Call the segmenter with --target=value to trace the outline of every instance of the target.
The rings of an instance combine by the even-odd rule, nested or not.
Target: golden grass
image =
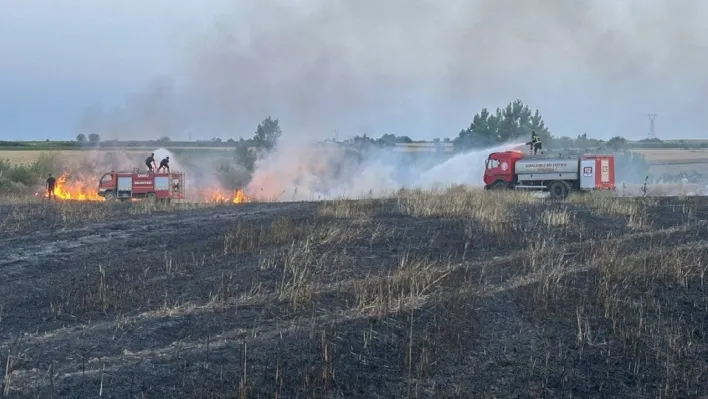
[[[404,215],[419,217],[458,218],[476,220],[487,226],[502,225],[512,222],[516,219],[518,211],[527,209],[529,205],[542,204],[547,200],[537,197],[532,193],[520,191],[489,191],[461,186],[457,186],[442,190],[402,190],[386,199],[352,200],[343,199],[323,202],[318,209],[318,215],[349,218],[354,217],[372,217],[381,212],[389,212],[394,211]],[[619,197],[610,193],[597,192],[592,194],[572,195],[567,200],[568,204],[590,208],[596,213],[618,216],[635,217],[646,212],[647,208],[656,202],[649,192],[647,197]],[[567,209],[541,211],[543,222],[553,226],[563,226],[571,223],[573,218]]]
[[[544,223],[547,227],[552,228],[564,227],[568,225],[574,221],[574,217],[569,211],[565,209],[557,210],[552,210],[544,210],[541,217]]]

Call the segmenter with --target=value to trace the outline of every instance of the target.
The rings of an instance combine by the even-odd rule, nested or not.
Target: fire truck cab
[[[140,171],[135,168],[132,172],[120,171],[112,171],[104,174],[99,180],[98,195],[103,197],[109,201],[118,199],[124,201],[130,199],[142,198],[152,200],[156,200],[169,201],[173,199],[184,199],[184,173],[180,172],[158,172]]]
[[[485,171],[483,180],[487,189],[496,188],[494,189],[506,188],[513,183],[514,172],[513,167],[516,161],[524,157],[524,153],[520,151],[506,151],[504,152],[499,152],[491,153],[485,163]]]

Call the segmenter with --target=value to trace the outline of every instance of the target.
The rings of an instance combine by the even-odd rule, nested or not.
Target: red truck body
[[[520,151],[504,151],[490,154],[486,162],[484,177],[485,189],[520,189],[550,191],[552,198],[564,198],[572,191],[615,190],[615,159],[613,155],[600,155],[592,154],[547,156],[549,155],[530,155]]]
[[[123,171],[112,171],[104,174],[99,181],[98,194],[108,200],[118,199],[122,200],[138,198],[158,199],[161,200],[184,199],[184,173],[180,172],[142,172],[137,170],[131,172]]]

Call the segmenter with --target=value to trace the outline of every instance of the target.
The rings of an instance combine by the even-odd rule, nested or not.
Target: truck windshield
[[[499,166],[499,161],[495,159],[489,158],[488,158],[486,162],[486,165],[487,169],[493,169]]]

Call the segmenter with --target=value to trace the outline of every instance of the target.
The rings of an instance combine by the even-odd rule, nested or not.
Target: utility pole
[[[650,122],[649,137],[650,139],[654,139],[656,138],[655,127],[655,117],[658,115],[656,114],[648,114],[648,115]]]

